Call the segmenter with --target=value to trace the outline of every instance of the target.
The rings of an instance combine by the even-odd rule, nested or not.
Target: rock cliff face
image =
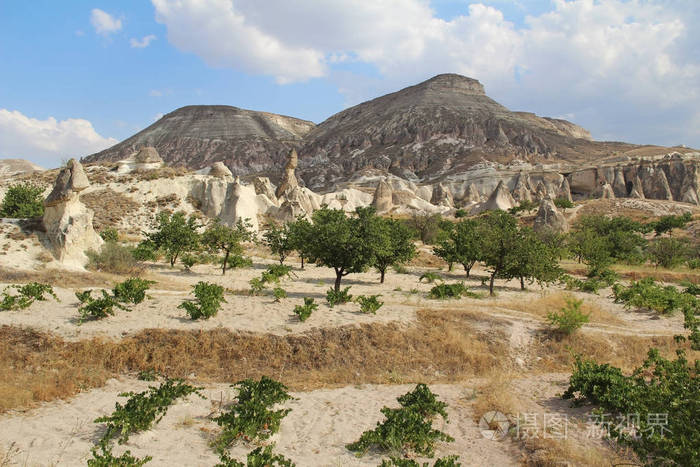
[[[154,147],[168,165],[180,165],[199,170],[221,160],[236,175],[281,169],[290,149],[301,144],[301,140],[315,125],[311,122],[269,113],[252,111],[229,106],[188,106],[175,110],[137,134],[104,151],[85,157],[84,162],[115,161],[124,160],[143,147]]]

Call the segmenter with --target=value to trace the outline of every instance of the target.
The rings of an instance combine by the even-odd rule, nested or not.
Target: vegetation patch
[[[688,293],[681,292],[674,286],[664,286],[656,284],[653,278],[645,278],[638,281],[632,281],[628,287],[617,283],[613,287],[613,293],[616,303],[622,303],[628,308],[644,308],[656,311],[661,314],[670,314],[676,311],[693,310],[691,311],[696,312],[698,308],[698,302],[695,296]]]
[[[52,297],[58,302],[58,298],[50,285],[36,282],[31,282],[24,285],[13,285],[5,287],[0,298],[0,311],[17,310],[29,308],[35,301],[43,301],[47,300],[46,294]],[[16,290],[16,294],[7,293],[12,289]]]
[[[227,302],[224,298],[224,287],[217,284],[200,281],[193,288],[193,292],[196,298],[194,301],[184,301],[177,307],[185,310],[189,317],[193,320],[201,318],[206,319],[216,315],[221,307],[221,304]]]
[[[294,314],[298,317],[301,322],[304,322],[312,313],[314,311],[318,308],[318,305],[314,303],[314,298],[308,297],[304,297],[304,305],[299,305],[295,306],[294,311],[293,309]]]
[[[383,306],[384,302],[379,301],[379,297],[382,295],[370,295],[368,296],[360,295],[355,298],[355,300],[360,306],[361,313],[372,314],[376,314],[376,311]]]
[[[329,289],[326,294],[326,298],[329,305],[332,309],[335,305],[347,303],[351,301],[353,296],[349,293],[350,287],[349,286],[341,290],[336,290],[333,288]]]

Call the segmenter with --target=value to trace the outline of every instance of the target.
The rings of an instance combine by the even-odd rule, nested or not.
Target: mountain
[[[124,160],[143,146],[154,146],[167,164],[198,169],[211,165],[214,161],[223,161],[235,175],[267,170],[273,167],[282,167],[291,148],[300,146],[303,137],[315,126],[312,122],[270,113],[252,111],[230,106],[216,105],[182,107],[166,115],[142,131],[110,148],[83,158],[84,162]]]
[[[38,165],[26,160],[22,159],[14,159],[8,158],[6,159],[0,159],[0,175],[10,175],[23,173],[27,173],[35,171],[41,171],[46,169]]]

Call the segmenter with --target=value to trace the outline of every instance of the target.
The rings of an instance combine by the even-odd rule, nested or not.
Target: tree
[[[273,223],[271,223],[266,226],[266,230],[263,236],[263,238],[266,244],[274,254],[278,255],[280,264],[284,264],[284,260],[293,249],[293,240],[290,236],[290,228],[289,224],[284,224],[280,226]]]
[[[222,275],[224,275],[227,269],[229,256],[232,254],[240,254],[243,250],[241,244],[242,242],[252,240],[253,236],[252,226],[248,219],[238,219],[236,225],[232,227],[222,224],[218,218],[214,223],[209,226],[202,236],[202,243],[207,246],[210,250],[215,252],[222,251],[224,255],[222,269]]]
[[[556,199],[555,198],[554,203],[556,207],[565,211],[566,209],[573,208],[574,204],[570,200],[566,198],[561,197]]]
[[[160,212],[156,218],[156,231],[149,233],[145,233],[146,237],[146,242],[150,242],[157,250],[163,251],[171,265],[173,267],[179,256],[184,253],[196,250],[199,244],[199,239],[198,229],[200,226],[194,216],[186,220],[184,212],[178,212],[170,215],[166,212]]]
[[[440,231],[440,224],[441,218],[440,214],[434,214],[414,212],[411,218],[411,226],[416,230],[421,241],[425,244],[433,242]]]
[[[412,233],[405,225],[396,220],[377,217],[378,221],[378,244],[374,252],[374,260],[373,265],[380,273],[380,283],[384,283],[385,275],[386,271],[389,266],[400,264],[410,261],[415,255],[416,249],[412,239]]]
[[[320,266],[332,267],[336,274],[334,290],[340,293],[341,278],[351,273],[361,272],[371,265],[374,259],[371,245],[367,245],[367,240],[362,234],[359,218],[349,218],[344,211],[324,207],[313,213],[312,218],[313,224],[306,239],[307,243],[304,247],[307,251],[309,260]]]
[[[312,242],[311,238],[312,232],[312,224],[305,217],[300,215],[296,220],[287,224],[289,229],[288,238],[290,242],[290,247],[299,254],[301,262],[301,269],[304,269],[304,260],[309,257],[309,252]]]
[[[7,191],[0,206],[0,217],[19,218],[25,218],[38,217],[44,215],[43,194],[43,189],[30,183],[22,183],[9,186]]]
[[[525,199],[520,202],[518,206],[515,206],[509,209],[508,212],[513,215],[514,215],[520,212],[527,212],[536,209],[538,206],[538,204],[530,200]]]
[[[664,233],[669,232],[669,236],[674,228],[681,228],[683,227],[692,220],[692,216],[689,211],[681,215],[680,216],[672,215],[663,216],[657,221],[652,224],[653,228],[655,232],[656,236],[662,235]]]
[[[510,214],[504,211],[490,211],[479,219],[478,232],[481,238],[482,246],[481,260],[485,266],[489,267],[491,273],[489,285],[489,292],[493,297],[494,279],[505,272],[509,255],[517,246],[520,239],[516,218]]]
[[[509,279],[516,278],[520,281],[521,290],[525,290],[525,280],[529,279],[530,283],[536,281],[540,284],[554,282],[561,276],[562,271],[557,262],[558,250],[550,246],[540,239],[531,228],[524,227],[518,229],[518,239],[507,254],[506,265],[499,276]]]
[[[455,224],[454,228],[450,230],[445,238],[441,240],[438,246],[433,249],[435,254],[449,263],[454,262],[461,264],[465,271],[467,277],[470,277],[470,272],[475,263],[481,259],[481,236],[478,227],[478,221],[474,219],[467,219]]]
[[[647,250],[652,260],[656,267],[660,266],[666,268],[671,268],[683,263],[686,259],[688,255],[689,249],[687,242],[671,237],[662,237],[651,242]]]

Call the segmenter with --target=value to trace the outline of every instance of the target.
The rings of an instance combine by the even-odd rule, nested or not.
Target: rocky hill
[[[0,159],[0,175],[8,175],[32,172],[35,171],[41,171],[45,169],[38,165],[26,160],[22,159],[9,159]]]
[[[216,161],[223,161],[236,176],[283,166],[290,149],[299,146],[303,137],[315,126],[312,122],[270,113],[247,110],[229,106],[212,105],[208,106],[186,106],[169,113],[150,126],[135,135],[104,151],[85,157],[83,162],[116,161],[125,159],[143,147],[154,146],[167,164],[197,169],[209,166]]]

